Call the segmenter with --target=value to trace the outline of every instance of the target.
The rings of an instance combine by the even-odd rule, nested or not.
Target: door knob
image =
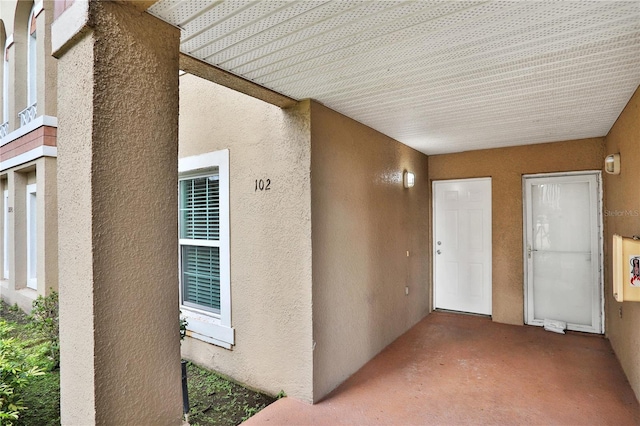
[[[437,245],[441,245],[442,244],[441,241],[437,241]]]
[[[437,254],[440,255],[441,254],[441,250],[437,250]]]

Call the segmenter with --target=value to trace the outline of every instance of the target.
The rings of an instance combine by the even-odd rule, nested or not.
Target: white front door
[[[491,178],[482,178],[433,182],[434,208],[434,239],[433,243],[434,275],[434,308],[490,315],[492,311],[492,257],[491,234],[492,229],[491,214]]]
[[[600,172],[587,172],[565,175],[524,176],[525,215],[524,219],[525,293],[525,310],[526,324],[542,326],[545,319],[565,321],[569,330],[597,333],[603,333],[601,269],[600,184]]]

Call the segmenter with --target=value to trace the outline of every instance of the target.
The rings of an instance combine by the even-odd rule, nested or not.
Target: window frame
[[[179,176],[177,188],[178,192],[178,210],[180,206],[180,182],[187,179],[212,175],[217,167],[219,180],[219,240],[206,242],[206,240],[201,242],[203,246],[219,246],[220,266],[220,312],[216,313],[184,304],[182,290],[182,246],[184,241],[189,245],[192,240],[179,239],[178,250],[178,255],[180,306],[183,318],[188,322],[187,328],[189,336],[229,349],[235,344],[235,334],[231,322],[230,250],[229,201],[229,150],[227,149],[179,159],[178,170]],[[178,223],[178,232],[180,232],[180,223]]]
[[[34,4],[29,15],[29,19],[27,23],[27,108],[37,103],[37,79],[38,69],[37,46],[37,28],[32,28],[32,24],[35,22],[36,16],[36,5]]]
[[[27,250],[27,287],[37,291],[38,278],[37,280],[38,256],[38,244],[37,240],[38,236],[38,220],[37,216],[38,212],[37,184],[30,184],[26,186],[26,218],[27,242],[26,246]]]
[[[180,266],[181,268],[185,265],[182,258],[184,253],[183,247],[190,247],[217,248],[219,261],[221,257],[220,248],[220,234],[217,239],[207,239],[185,238],[179,236],[180,256]],[[220,182],[218,167],[212,169],[203,173],[190,173],[179,177],[179,207],[181,207],[182,197],[180,193],[182,186],[181,184],[186,181],[191,181],[195,179],[209,178],[215,176],[218,178],[218,214],[220,211],[220,192],[219,188]],[[182,281],[180,286],[181,294],[181,304],[194,310],[203,311],[216,315],[220,315],[220,311],[213,308],[198,307],[203,305],[199,305],[193,302],[184,301],[184,284]],[[184,224],[181,222],[183,215],[179,214],[179,232],[182,234]],[[183,278],[182,269],[180,277]]]
[[[2,120],[3,124],[9,122],[9,59],[7,55],[8,48],[12,42],[12,36],[6,40],[2,57],[3,57],[3,111]]]

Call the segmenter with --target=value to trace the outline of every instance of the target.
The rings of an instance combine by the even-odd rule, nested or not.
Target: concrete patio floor
[[[547,332],[540,328],[498,324],[482,317],[439,312],[433,312],[390,345],[318,404],[311,405],[287,397],[277,401],[243,424],[248,426],[265,425],[457,425],[461,424],[592,425],[640,425],[640,406],[607,340],[599,336],[571,332],[565,335]]]

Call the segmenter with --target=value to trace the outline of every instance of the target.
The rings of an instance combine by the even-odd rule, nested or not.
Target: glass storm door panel
[[[601,282],[600,278],[599,173],[574,175],[538,177],[525,177],[525,221],[526,299],[527,325],[542,325],[545,319],[566,321],[570,330],[598,333],[602,333]]]
[[[492,288],[491,205],[491,178],[448,181],[437,181],[433,182],[434,206],[434,235],[433,248],[434,270],[434,308],[491,315],[492,311]]]

